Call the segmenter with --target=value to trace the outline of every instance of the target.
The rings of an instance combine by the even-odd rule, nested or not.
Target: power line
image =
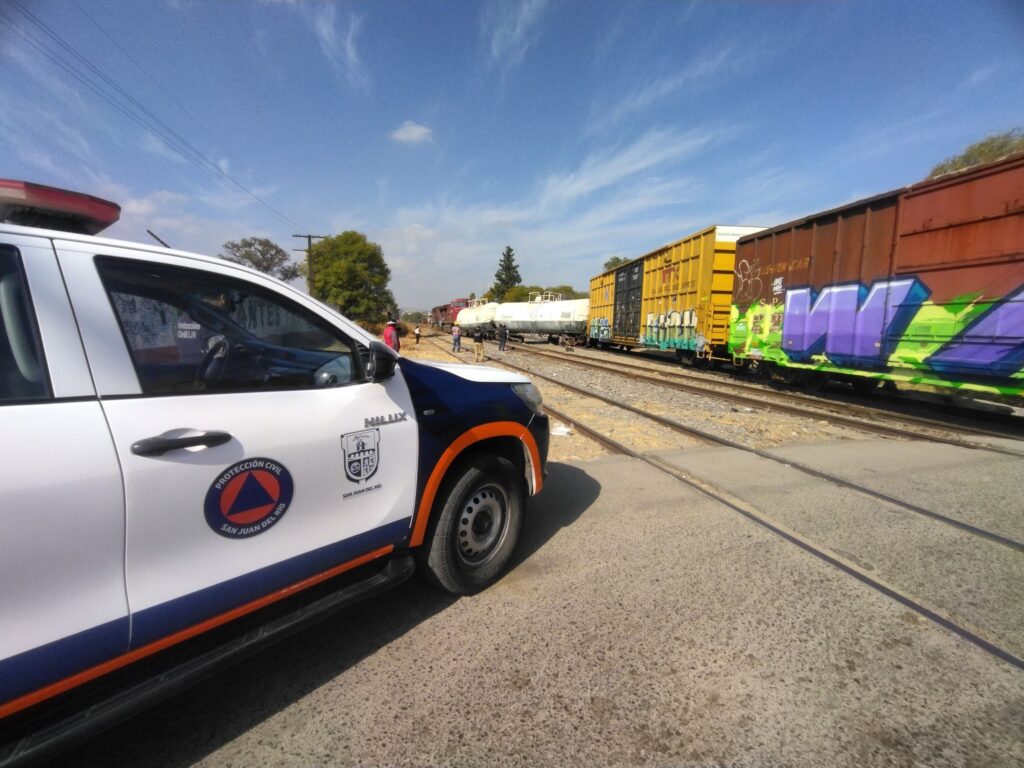
[[[215,142],[219,141],[173,94],[170,90],[165,87],[111,34],[76,0],[72,0],[73,3],[84,16],[128,59],[172,102],[209,138]]]
[[[102,82],[97,82],[58,52],[50,48],[36,36],[19,25],[17,21],[0,10],[0,21],[61,69],[104,99],[123,114],[166,145],[170,149],[209,174],[230,192],[240,191],[284,221],[297,228],[301,226],[261,198],[232,176],[221,169],[184,138],[71,46],[17,0],[10,0],[11,4],[24,16],[57,44],[91,71]]]

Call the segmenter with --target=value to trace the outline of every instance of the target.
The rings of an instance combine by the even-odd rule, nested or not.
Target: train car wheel
[[[855,393],[862,396],[867,396],[876,390],[881,382],[879,379],[860,377],[855,377],[850,383]]]
[[[820,392],[826,388],[830,381],[830,377],[828,373],[818,371],[807,374],[803,379],[803,385],[805,389],[811,392]]]

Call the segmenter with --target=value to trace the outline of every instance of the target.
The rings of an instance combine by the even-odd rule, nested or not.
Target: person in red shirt
[[[385,344],[397,352],[400,352],[400,342],[397,330],[397,323],[393,320],[389,320],[383,334],[383,339]]]

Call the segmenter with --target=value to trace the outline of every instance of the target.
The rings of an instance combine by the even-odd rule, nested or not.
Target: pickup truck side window
[[[19,252],[11,246],[0,245],[0,404],[49,398],[51,394],[37,326],[21,265]]]
[[[211,273],[160,264],[97,256],[96,264],[123,333],[144,394],[177,394],[232,391],[298,389],[339,386],[364,380],[356,344],[312,313],[273,292],[247,282]]]

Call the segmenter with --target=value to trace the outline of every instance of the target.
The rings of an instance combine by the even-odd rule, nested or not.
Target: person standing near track
[[[400,342],[397,330],[397,325],[395,320],[389,318],[383,334],[383,339],[386,345],[391,348],[396,352],[400,352]]]
[[[474,345],[474,362],[479,363],[485,361],[484,348],[484,334],[481,327],[477,327],[472,333],[472,338]]]
[[[498,341],[498,350],[503,353],[505,350],[508,338],[508,329],[506,325],[502,324],[499,327],[497,335]]]
[[[419,345],[421,334],[421,330],[419,324],[417,324],[414,329],[415,345]]]
[[[461,352],[461,330],[457,323],[453,324],[451,332],[452,336],[452,353]]]

